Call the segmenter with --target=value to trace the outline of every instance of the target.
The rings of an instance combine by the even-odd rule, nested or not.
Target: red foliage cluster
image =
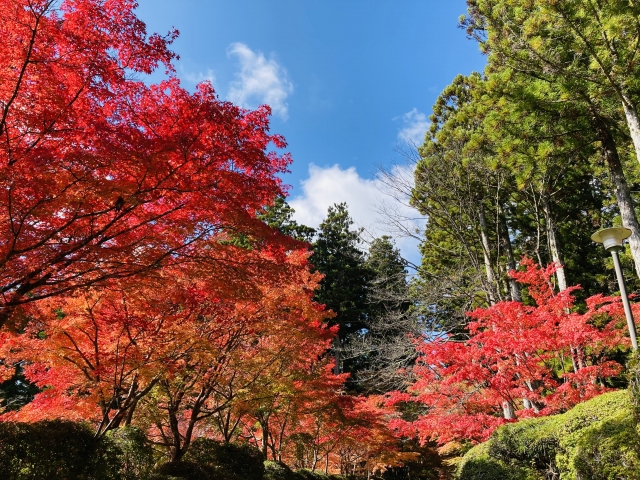
[[[266,152],[267,146],[284,147],[284,139],[268,133],[268,106],[251,112],[218,100],[210,84],[202,83],[194,94],[187,92],[171,74],[173,53],[167,49],[176,34],[147,36],[144,24],[133,15],[134,0],[67,0],[61,3],[53,0],[1,0],[0,96],[0,327],[12,316],[21,305],[109,279],[126,277],[196,258],[200,262],[218,262],[203,245],[222,231],[258,231],[261,227],[253,214],[283,191],[276,174],[285,170],[290,157]],[[161,63],[168,67],[169,79],[153,86],[134,80],[135,74],[148,74]]]
[[[572,294],[577,286],[555,294],[550,280],[555,270],[554,265],[542,270],[526,257],[521,263],[526,270],[512,273],[513,277],[528,288],[528,293],[535,305],[529,306],[519,302],[501,302],[485,309],[478,309],[470,313],[471,320],[464,334],[422,341],[416,346],[420,355],[415,370],[418,379],[410,389],[410,394],[390,395],[390,402],[414,401],[424,405],[427,413],[411,424],[396,420],[394,427],[408,434],[417,432],[422,440],[436,440],[441,443],[464,439],[483,442],[500,424],[520,418],[560,412],[608,390],[604,383],[606,379],[621,373],[622,366],[607,356],[617,349],[627,347],[628,341],[624,337],[624,315],[620,298],[597,295],[588,299],[585,313],[575,312]]]
[[[174,75],[169,45],[178,33],[147,36],[145,25],[134,15],[135,0],[0,0],[0,291],[0,378],[6,379],[20,363],[27,379],[43,389],[29,405],[3,414],[2,421],[60,418],[93,422],[98,435],[124,425],[137,425],[174,460],[180,459],[195,437],[211,436],[226,440],[248,437],[272,457],[315,469],[321,460],[328,470],[392,461],[393,438],[384,421],[389,412],[372,401],[342,394],[344,376],[334,376],[326,352],[336,332],[324,324],[329,314],[311,300],[320,277],[310,272],[304,245],[276,232],[258,219],[255,214],[285,192],[277,175],[286,170],[291,158],[268,150],[284,148],[284,138],[269,133],[269,106],[250,111],[218,99],[209,83],[201,83],[193,94],[184,89]],[[168,78],[153,86],[135,78],[150,73],[163,64]]]

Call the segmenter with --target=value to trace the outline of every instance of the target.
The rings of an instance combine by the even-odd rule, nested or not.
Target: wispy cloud
[[[402,122],[402,126],[398,133],[398,139],[413,146],[419,146],[423,144],[426,131],[429,129],[430,123],[425,114],[414,108],[412,110],[398,117]]]
[[[196,73],[183,70],[181,72],[181,77],[186,81],[193,84],[198,84],[204,81],[209,81],[214,86],[216,82],[216,77],[214,71],[209,69],[204,73],[200,71]]]
[[[395,237],[403,257],[415,263],[419,263],[418,236],[416,229],[420,230],[424,223],[415,210],[408,206],[407,199],[396,191],[392,191],[383,178],[369,179],[360,177],[354,166],[343,170],[339,165],[322,168],[312,164],[309,167],[309,177],[302,182],[302,192],[288,201],[295,210],[294,219],[302,224],[317,228],[327,215],[327,209],[335,203],[346,202],[350,214],[356,226],[365,228],[366,233],[365,238],[371,239],[387,234]],[[401,188],[403,191],[411,186],[413,181],[413,169],[395,166],[391,173],[405,182],[411,182]],[[413,238],[401,230],[408,228],[414,234]],[[387,214],[392,214],[396,220],[390,221]],[[404,226],[400,229],[397,222],[402,222]]]
[[[237,57],[240,64],[240,71],[237,76],[237,80],[232,83],[229,91],[228,99],[247,108],[254,108],[261,104],[268,104],[277,115],[284,119],[288,118],[288,110],[287,97],[293,93],[293,85],[289,79],[286,70],[272,58],[267,60],[262,52],[255,52],[243,43],[232,43],[227,50],[229,56]]]

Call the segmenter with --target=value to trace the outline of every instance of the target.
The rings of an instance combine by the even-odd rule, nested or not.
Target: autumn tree
[[[306,253],[299,251],[260,251],[223,243],[219,249],[235,253],[237,266],[245,255],[244,268],[249,271],[252,281],[236,280],[220,271],[214,277],[199,275],[197,271],[172,272],[169,278],[154,278],[134,286],[93,289],[66,299],[54,298],[38,304],[41,309],[23,334],[4,333],[3,356],[5,362],[15,357],[27,362],[26,377],[44,389],[32,402],[18,411],[7,414],[4,419],[28,421],[50,418],[90,421],[95,425],[97,435],[124,425],[136,425],[147,431],[155,443],[163,447],[172,461],[180,460],[202,428],[213,424],[238,403],[243,416],[257,405],[280,400],[288,389],[295,392],[294,383],[309,381],[309,372],[329,346],[335,332],[322,322],[329,314],[310,300],[320,276],[309,272]],[[269,436],[268,423],[264,423],[264,436]],[[335,377],[341,385],[345,378]]]
[[[281,136],[268,134],[268,106],[250,112],[218,99],[209,84],[201,84],[193,95],[180,87],[170,62],[175,55],[167,48],[178,32],[171,32],[165,37],[146,34],[145,25],[134,15],[134,0],[81,0],[53,1],[3,0],[1,6],[3,40],[0,50],[0,65],[3,81],[0,87],[1,176],[0,216],[0,327],[23,305],[110,279],[127,277],[197,257],[199,261],[213,261],[201,246],[220,230],[266,232],[254,214],[282,193],[276,173],[283,172],[290,159],[266,152],[266,145],[285,146]],[[156,86],[135,80],[135,73],[148,74],[163,63],[170,77]]]
[[[420,356],[415,370],[418,380],[409,390],[414,397],[396,393],[395,401],[414,400],[427,406],[427,410],[407,431],[414,427],[423,441],[433,439],[443,444],[452,440],[467,439],[482,442],[499,424],[519,418],[560,412],[607,390],[607,379],[620,373],[623,367],[611,358],[612,353],[627,342],[624,337],[623,315],[619,297],[592,296],[586,301],[587,309],[584,313],[570,313],[573,306],[572,287],[558,293],[554,292],[549,281],[556,267],[541,269],[528,258],[520,262],[528,268],[524,271],[511,274],[525,286],[536,305],[528,306],[520,302],[506,301],[471,313],[467,340],[462,341],[446,336],[428,339],[417,346]],[[574,370],[572,364],[573,350],[576,346],[582,353],[581,368]]]

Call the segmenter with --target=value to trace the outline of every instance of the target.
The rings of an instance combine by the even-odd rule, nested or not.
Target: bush
[[[94,437],[92,430],[86,425],[72,422],[55,420],[31,423],[0,422],[0,477],[4,480],[47,480],[51,479],[62,480],[104,480],[119,479],[119,470],[117,448],[107,439]]]
[[[631,353],[631,356],[627,366],[627,374],[629,385],[629,391],[631,402],[632,411],[633,411],[636,422],[640,422],[640,352],[636,351]]]
[[[474,447],[465,454],[458,467],[456,478],[460,480],[538,480],[542,478],[537,472],[528,468],[509,465],[504,462],[489,455],[489,451],[491,447],[492,440]]]
[[[619,479],[632,480],[640,480],[640,438],[635,427],[635,420],[627,411],[623,410],[612,417],[593,424],[577,433],[573,448],[567,453],[569,470],[575,478],[586,480],[615,480]]]
[[[572,410],[560,415],[524,420],[516,423],[504,425],[496,430],[489,441],[475,447],[464,456],[458,470],[458,479],[489,479],[498,478],[513,479],[558,478],[589,480],[612,480],[617,479],[640,480],[640,438],[638,434],[631,396],[628,391],[617,391],[599,396],[576,406]]]
[[[558,469],[556,465],[556,455],[559,449],[559,441],[556,435],[556,419],[552,417],[539,417],[505,425],[494,432],[488,448],[488,453],[490,457],[500,460],[507,465],[517,465],[522,467],[539,471],[552,476],[559,476]]]
[[[264,464],[265,469],[264,473],[263,480],[296,480],[294,472],[286,465],[280,462],[270,461],[265,461]]]
[[[593,428],[597,430],[612,420],[617,424],[617,428],[625,427],[632,430],[627,435],[636,435],[634,425],[630,423],[620,423],[615,421],[616,417],[625,416],[633,419],[633,412],[628,391],[620,390],[599,396],[576,406],[564,414],[555,417],[556,425],[556,430],[555,434],[559,441],[560,447],[556,456],[556,462],[560,472],[575,478],[577,473],[574,467],[574,460],[580,448],[588,448],[584,442],[589,443],[589,437],[593,436]],[[597,469],[598,458],[587,459],[582,456],[584,462],[581,468],[588,469],[588,463]],[[615,451],[618,447],[614,444],[608,443],[609,447],[615,450],[610,452],[600,452],[615,462],[616,456]],[[629,476],[620,478],[633,478],[634,473],[629,470]],[[624,436],[620,432],[617,435],[618,440]],[[623,470],[628,468],[623,465],[619,465]],[[613,463],[610,467],[616,467]]]
[[[120,466],[120,480],[136,480],[148,478],[153,470],[154,463],[153,454],[153,450],[147,440],[144,432],[137,428],[133,427],[122,427],[108,432],[106,436],[116,449],[115,453],[118,459],[118,463]]]
[[[199,438],[192,443],[184,456],[184,460],[206,467],[215,473],[215,478],[227,480],[262,480],[265,470],[262,453],[255,447],[245,443],[224,443],[205,438]]]
[[[338,475],[326,474],[321,471],[313,471],[306,469],[301,469],[294,472],[294,480],[347,480],[353,477],[346,477]]]
[[[296,480],[328,480],[328,476],[322,472],[313,472],[309,470],[305,469],[300,469],[295,472],[296,476]]]
[[[162,464],[156,471],[155,475],[151,477],[154,480],[167,480],[171,479],[180,480],[213,480],[218,478],[211,468],[188,461],[179,461]]]

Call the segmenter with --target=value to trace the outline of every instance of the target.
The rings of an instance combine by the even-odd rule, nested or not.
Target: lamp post
[[[627,322],[633,350],[637,350],[638,346],[635,325],[629,302],[619,259],[618,252],[624,250],[623,244],[623,240],[631,236],[632,232],[628,228],[622,227],[616,227],[599,230],[590,237],[595,242],[602,243],[606,251],[610,252],[613,258],[614,264]]]

